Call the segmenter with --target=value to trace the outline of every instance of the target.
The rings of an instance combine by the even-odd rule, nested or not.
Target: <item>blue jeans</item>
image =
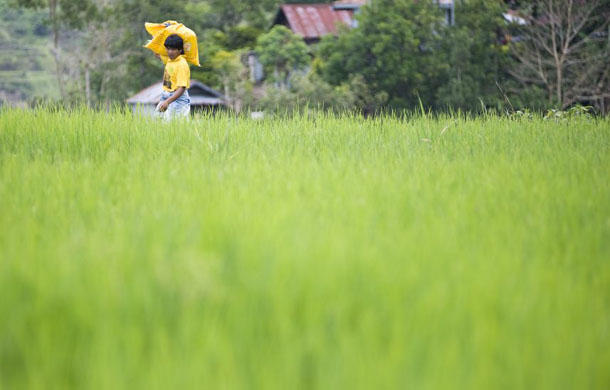
[[[177,118],[188,118],[190,111],[190,106],[191,100],[187,90],[185,90],[181,96],[170,104],[165,112],[159,112],[159,105],[156,106],[155,113],[156,115],[168,121]],[[174,92],[163,91],[162,94],[160,104],[171,97]]]

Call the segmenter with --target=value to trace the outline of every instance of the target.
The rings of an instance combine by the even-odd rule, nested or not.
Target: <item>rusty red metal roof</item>
[[[342,24],[351,25],[353,14],[353,10],[334,9],[332,4],[285,4],[280,7],[279,15],[276,19],[278,22],[284,14],[289,28],[295,33],[306,39],[317,39],[328,34],[337,34],[337,24]]]

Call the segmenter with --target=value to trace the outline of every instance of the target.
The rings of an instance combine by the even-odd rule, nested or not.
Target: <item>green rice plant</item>
[[[437,389],[608,389],[610,377],[610,120],[576,117],[569,121],[546,121],[535,113],[528,121],[490,115],[474,118],[467,115],[389,114],[374,118],[310,111],[273,119],[255,120],[223,114],[167,124],[119,111],[62,110],[41,107],[35,110],[0,110],[0,389],[157,389],[180,388],[231,389],[372,389],[376,388]]]

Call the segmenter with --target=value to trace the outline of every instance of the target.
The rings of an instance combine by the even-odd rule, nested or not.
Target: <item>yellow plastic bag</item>
[[[186,60],[193,65],[200,66],[199,59],[197,38],[194,32],[182,24],[175,21],[167,21],[163,23],[145,23],[145,28],[154,38],[143,47],[145,47],[162,56],[167,56],[167,51],[164,45],[166,38],[173,34],[177,34],[183,39],[184,45],[183,47]]]

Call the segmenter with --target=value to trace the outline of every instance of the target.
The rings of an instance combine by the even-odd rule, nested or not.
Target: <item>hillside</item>
[[[51,49],[52,45],[50,31],[45,22],[45,12],[11,7],[7,0],[0,0],[0,101],[22,101],[45,97],[58,98],[57,85],[54,70],[54,62]]]

